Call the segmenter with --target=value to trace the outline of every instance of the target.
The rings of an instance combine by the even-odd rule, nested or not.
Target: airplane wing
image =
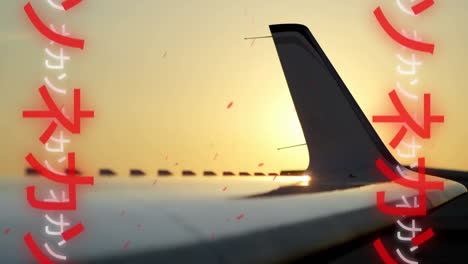
[[[327,249],[376,231],[393,224],[397,218],[378,211],[376,204],[376,192],[385,190],[387,204],[398,204],[402,196],[413,197],[418,193],[388,180],[374,167],[375,160],[381,159],[404,177],[416,178],[418,174],[399,164],[384,145],[313,36],[306,27],[301,25],[286,24],[269,26],[308,146],[310,162],[305,173],[311,178],[263,177],[161,177],[156,184],[144,177],[132,179],[108,179],[81,195],[79,209],[69,217],[82,220],[86,227],[86,232],[69,242],[72,246],[66,249],[67,257],[79,263],[267,263],[287,261],[296,257]],[[29,209],[24,198],[24,185],[40,184],[41,179],[29,179],[24,182],[15,181],[2,188],[0,204],[0,226],[14,225],[14,235],[7,240],[0,238],[0,250],[4,263],[26,263],[31,257],[22,241],[23,235],[30,232],[40,238],[44,230],[30,230],[44,221],[44,215]],[[431,190],[427,192],[428,209],[434,209],[467,192],[466,187],[456,181],[428,175],[428,181],[444,181],[444,190]]]

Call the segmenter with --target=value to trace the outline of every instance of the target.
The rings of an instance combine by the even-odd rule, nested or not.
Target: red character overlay
[[[55,42],[69,47],[76,48],[84,49],[84,40],[67,37],[59,34],[55,32],[45,25],[45,24],[39,17],[30,3],[28,2],[24,7],[24,11],[25,11],[30,21],[39,32],[44,36],[50,40]],[[72,8],[71,4],[69,8]],[[71,2],[76,2],[75,0]]]
[[[425,242],[434,236],[434,232],[433,232],[432,228],[430,228],[425,231],[417,236],[415,236],[412,240],[413,244],[416,246],[418,246]]]
[[[444,122],[444,116],[436,115],[431,115],[431,94],[424,94],[424,109],[423,126],[420,126],[411,116],[405,108],[402,103],[395,90],[393,90],[388,94],[392,102],[399,115],[395,116],[373,116],[373,122],[390,123],[396,123],[400,122],[404,123],[408,126],[418,135],[422,138],[430,138],[431,134],[431,123],[440,123]],[[390,144],[392,148],[396,148],[406,134],[407,130],[406,126],[402,126],[396,136],[392,140]]]
[[[41,264],[54,264],[54,262],[47,257],[40,249],[39,247],[34,240],[31,234],[27,233],[24,237],[24,241],[32,254]],[[75,226],[64,232],[63,233],[62,235],[65,241],[68,241],[79,234],[83,231],[84,231],[84,226],[80,223]],[[48,248],[48,246],[46,243],[46,248]],[[60,242],[59,245],[61,244]]]
[[[65,241],[67,241],[71,240],[71,239],[79,234],[85,230],[84,226],[83,226],[81,222],[73,227],[62,233],[62,237],[63,237]]]
[[[36,259],[37,260],[42,264],[54,264],[54,262],[49,259],[40,249],[35,242],[30,233],[27,233],[24,237],[24,241],[29,249],[30,251]]]
[[[425,0],[413,6],[412,9],[415,15],[417,15],[421,13],[430,7],[434,4],[434,1],[432,0]]]
[[[398,264],[398,262],[393,259],[385,248],[381,240],[382,239],[376,239],[373,244],[379,255],[384,262],[386,264]]]
[[[385,202],[385,192],[381,191],[377,192],[377,205],[380,210],[384,213],[394,215],[426,215],[427,207],[426,194],[426,190],[444,190],[444,182],[427,182],[425,176],[425,158],[418,158],[418,180],[416,181],[411,180],[401,177],[388,167],[382,159],[378,159],[376,162],[376,165],[381,172],[388,178],[394,182],[402,186],[418,190],[419,207],[411,208],[394,207],[388,206]]]
[[[81,118],[94,118],[94,111],[81,111],[80,89],[74,89],[73,105],[69,108],[75,112],[69,116],[65,114],[65,108],[57,106],[44,85],[38,90],[48,109],[44,111],[23,111],[23,118],[46,118],[50,120],[50,124],[39,138],[48,152],[64,152],[63,144],[71,142],[63,137],[63,129],[60,130],[60,139],[53,136],[59,124],[74,134],[79,134],[81,129]],[[46,210],[77,210],[77,201],[76,184],[94,184],[94,177],[76,177],[77,172],[75,166],[75,153],[68,153],[68,166],[65,174],[53,169],[45,159],[44,163],[45,167],[36,160],[32,154],[27,154],[26,159],[33,168],[48,179],[59,183],[66,184],[68,188],[68,198],[65,198],[66,192],[62,190],[62,200],[57,199],[54,190],[49,190],[52,198],[37,200],[35,194],[35,186],[28,186],[26,190],[28,203],[34,208]],[[38,15],[29,1],[24,7],[27,17],[37,31],[49,40],[51,45],[57,43],[68,47],[84,49],[84,40],[70,37],[63,24],[60,34],[53,24],[44,23]],[[58,246],[62,246],[69,240],[84,231],[84,226],[80,223],[65,231],[64,227],[71,224],[64,221],[63,214],[59,214],[59,220],[50,216],[50,212],[44,215],[48,223],[45,227],[46,234],[52,236],[62,236],[63,240],[58,242]],[[54,263],[54,258],[65,262],[68,256],[57,253],[48,243],[44,243],[44,254],[34,240],[31,234],[27,233],[23,240],[35,258],[41,263]],[[59,47],[59,54],[46,47],[45,51],[49,58],[45,60],[45,68],[55,70],[64,70],[65,61],[71,60],[69,56],[64,55],[63,47]],[[50,6],[61,11],[69,10],[79,4],[83,0],[54,0],[47,0]],[[43,78],[50,90],[60,94],[67,94],[67,90],[58,88],[47,77]],[[56,76],[56,80],[62,80],[68,76],[63,72]],[[58,148],[52,148],[49,144],[49,138],[53,142],[60,144]],[[61,164],[67,157],[63,156],[57,160]],[[52,226],[58,228],[59,231],[51,230]],[[53,257],[51,261],[48,256]]]
[[[62,176],[57,174],[50,171],[44,167],[36,160],[32,154],[28,154],[26,157],[27,162],[37,171],[42,175],[51,180],[60,183],[68,184],[69,198],[67,202],[52,202],[40,201],[35,198],[35,186],[27,186],[27,199],[30,205],[34,208],[45,210],[76,210],[76,184],[85,184],[94,185],[94,177],[91,176],[79,177],[76,176],[75,163],[75,153],[68,153],[68,172],[67,176]]]
[[[373,242],[373,245],[380,257],[384,262],[386,264],[398,264],[398,262],[393,259],[388,252],[384,246],[380,238]],[[413,243],[417,246],[418,246],[425,242],[433,236],[434,234],[431,228],[429,228],[429,229],[417,236],[412,239]]]
[[[418,179],[412,179],[404,178],[399,176],[406,176],[399,166],[395,169],[399,172],[396,173],[386,165],[382,159],[376,160],[376,165],[383,174],[388,178],[400,185],[418,190],[418,196],[414,197],[415,203],[413,209],[403,195],[402,198],[405,203],[402,205],[397,203],[396,207],[391,207],[385,204],[385,192],[381,191],[377,193],[377,206],[384,213],[396,215],[426,215],[427,204],[426,197],[426,190],[431,189],[437,189],[442,190],[444,187],[443,182],[427,182],[425,178],[425,162],[424,158],[418,158]],[[413,142],[410,146],[403,139],[410,128],[422,138],[431,138],[431,123],[435,122],[444,123],[444,116],[431,116],[430,94],[424,94],[423,125],[411,117],[403,106],[395,91],[391,91],[389,95],[392,102],[398,113],[396,116],[373,116],[373,122],[382,122],[403,123],[400,129],[390,142],[391,147],[395,148],[401,143],[404,145],[413,147],[413,154],[400,154],[398,148],[397,150],[400,157],[415,157],[415,148],[421,147],[414,143],[415,136],[412,134]],[[395,29],[386,17],[380,7],[377,7],[373,13],[381,27],[387,35],[404,48],[434,54],[435,44],[422,42],[420,38],[416,35],[416,31],[413,31],[414,37],[410,39],[405,29],[401,33]],[[406,226],[399,219],[396,223],[406,231],[411,231],[412,237],[402,236],[399,230],[397,234],[397,238],[402,241],[412,241],[414,246],[409,249],[412,253],[420,245],[432,237],[433,233],[431,228],[416,236],[416,232],[422,232],[421,228],[416,227],[414,218],[411,222],[412,226]],[[423,12],[434,4],[434,0],[419,0],[419,3],[414,5],[410,9],[402,5],[400,0],[397,0],[397,4],[401,10],[408,15],[415,16]],[[377,239],[373,244],[381,259],[387,264],[395,264],[399,263],[389,253],[384,246],[381,240]],[[414,75],[416,71],[416,67],[422,63],[415,60],[415,54],[411,54],[413,60],[407,60],[398,53],[398,57],[403,64],[410,66],[410,70],[404,71],[399,64],[397,68],[398,73],[405,75]],[[396,253],[403,263],[419,263],[406,257],[398,247]],[[419,96],[411,94],[402,88],[397,81],[397,87],[406,97],[417,100]],[[411,80],[410,85],[414,85],[418,82],[418,78]],[[421,202],[417,206],[417,200]]]
[[[72,8],[82,2],[82,0],[64,0],[66,1],[62,2],[62,5],[65,10],[68,10]]]
[[[397,31],[390,23],[385,16],[383,12],[379,6],[374,10],[374,14],[380,25],[389,36],[398,43],[408,48],[419,51],[433,54],[435,45],[414,40],[406,37]],[[417,9],[418,12],[421,9]]]
[[[65,117],[63,113],[59,109],[54,102],[49,93],[46,87],[43,84],[39,89],[41,96],[49,109],[48,111],[23,111],[23,118],[56,118],[59,123],[68,130],[72,133],[76,134],[80,134],[81,122],[81,118],[90,118],[94,117],[94,111],[82,111],[80,103],[81,103],[80,89],[74,89],[74,112],[73,123]],[[58,126],[53,120],[52,122],[40,138],[41,142],[45,144]]]

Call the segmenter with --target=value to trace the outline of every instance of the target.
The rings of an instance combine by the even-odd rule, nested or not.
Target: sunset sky
[[[468,170],[468,127],[466,114],[468,53],[468,29],[466,21],[467,1],[440,1],[419,16],[411,17],[401,12],[396,1],[354,0],[298,0],[294,1],[256,0],[222,1],[208,0],[193,1],[185,0],[104,0],[86,1],[68,12],[60,12],[49,7],[46,0],[30,0],[41,17],[50,23],[65,23],[70,34],[86,39],[85,50],[64,50],[71,58],[65,65],[67,89],[81,88],[84,110],[95,110],[95,119],[84,120],[81,135],[71,135],[72,144],[66,145],[66,151],[77,152],[77,166],[88,174],[96,174],[98,168],[112,168],[124,176],[132,168],[141,168],[153,175],[160,167],[176,171],[183,169],[223,171],[278,171],[282,169],[306,169],[309,155],[305,146],[280,151],[276,148],[305,142],[272,39],[243,40],[247,37],[270,35],[268,24],[297,23],[306,25],[315,36],[367,116],[389,114],[392,108],[387,93],[395,88],[395,82],[407,83],[410,78],[397,73],[398,53],[407,54],[382,31],[372,13],[379,4],[389,19],[398,29],[417,30],[425,41],[436,43],[434,55],[416,54],[423,63],[417,70],[418,83],[412,90],[415,94],[432,93],[434,114],[445,114],[446,123],[434,125],[433,136],[428,140],[416,139],[424,146],[417,156],[426,157],[428,166]],[[5,0],[0,2],[0,90],[0,118],[1,122],[0,175],[21,175],[27,165],[24,156],[31,151],[41,160],[58,158],[57,154],[46,153],[38,139],[48,122],[21,118],[21,111],[43,108],[38,90],[45,76],[57,76],[43,64],[49,42],[33,29],[22,9],[26,1]],[[385,124],[373,124],[385,143],[389,143],[399,127]],[[401,163],[408,164],[416,160],[400,158]],[[410,0],[400,0],[409,7]]]

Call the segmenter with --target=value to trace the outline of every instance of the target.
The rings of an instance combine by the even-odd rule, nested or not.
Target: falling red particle
[[[274,176],[273,179],[274,182],[277,176]]]
[[[253,46],[255,42],[256,39],[253,39],[251,42],[250,46]]]
[[[4,232],[4,234],[8,234],[11,230],[11,228],[7,228]]]
[[[240,219],[244,218],[244,214],[242,214],[236,217],[237,220],[242,220]]]
[[[158,180],[156,179],[153,183],[154,186],[156,184]]]
[[[128,248],[129,244],[130,244],[130,240],[128,241],[127,241],[123,247],[124,249]]]
[[[141,228],[141,224],[139,224],[138,223],[137,228]]]
[[[216,160],[218,156],[218,153],[216,153],[213,159],[214,160]]]
[[[178,166],[179,163],[177,162],[176,161],[175,166]]]
[[[226,222],[229,222],[230,220],[230,218],[226,218]]]
[[[120,214],[120,216],[124,216],[125,214],[125,210],[122,210]]]
[[[227,187],[225,187],[221,190],[224,191],[228,190],[227,189]]]
[[[258,167],[262,167],[264,164],[265,163],[260,163],[259,162]]]
[[[214,233],[213,233],[209,236],[213,239],[215,238],[215,237]]]
[[[232,101],[227,105],[227,109],[230,109],[233,105],[233,101]]]
[[[167,54],[167,51],[165,51],[162,57],[165,58],[166,58]]]

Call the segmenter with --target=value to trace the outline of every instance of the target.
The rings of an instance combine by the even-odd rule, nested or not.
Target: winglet
[[[309,164],[306,172],[312,176],[312,187],[324,190],[341,189],[379,182],[387,181],[385,177],[378,171],[374,164],[377,159],[382,158],[391,166],[403,168],[392,155],[381,140],[323,51],[307,27],[297,24],[282,24],[278,25],[269,25],[274,42],[307,143],[309,155]]]

